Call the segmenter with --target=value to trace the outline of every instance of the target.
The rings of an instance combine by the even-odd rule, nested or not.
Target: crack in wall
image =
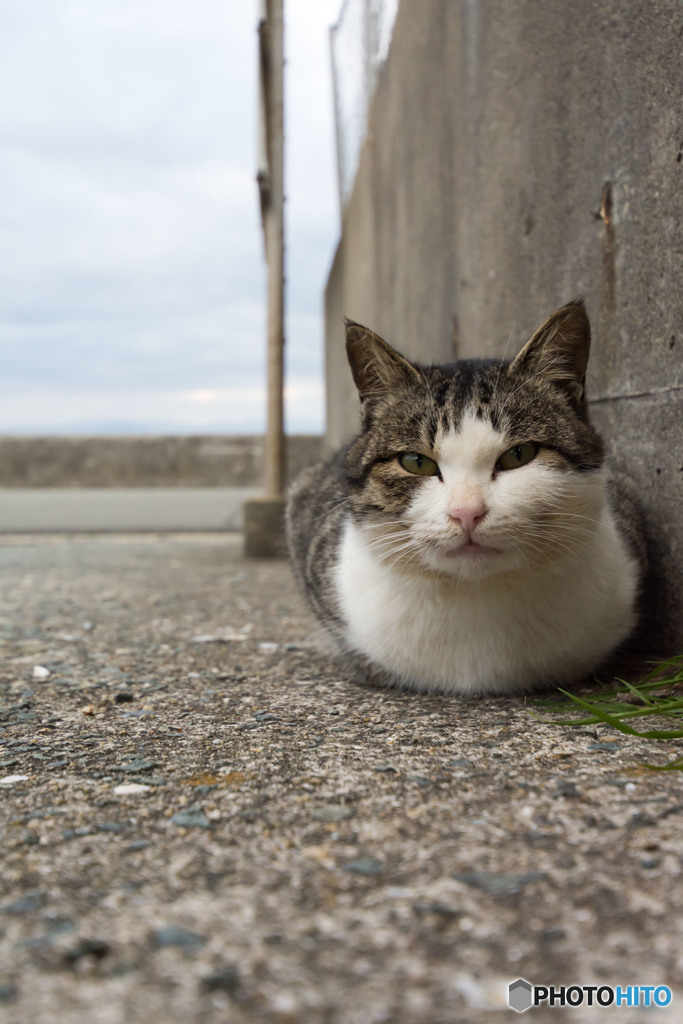
[[[653,397],[683,391],[683,384],[677,384],[675,385],[643,391],[629,392],[621,394],[610,394],[594,397],[588,399],[588,404],[598,404],[606,402],[647,397]]]

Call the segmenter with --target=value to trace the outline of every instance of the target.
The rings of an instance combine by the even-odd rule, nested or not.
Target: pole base
[[[244,552],[247,557],[260,558],[285,557],[286,553],[284,522],[285,498],[264,497],[251,500],[244,504]]]

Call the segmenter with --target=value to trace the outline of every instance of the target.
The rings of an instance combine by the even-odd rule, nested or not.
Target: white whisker
[[[519,302],[517,308],[504,350],[498,368],[498,370],[494,386],[493,396],[495,399],[501,371],[506,359],[507,352],[515,329],[519,310]]]

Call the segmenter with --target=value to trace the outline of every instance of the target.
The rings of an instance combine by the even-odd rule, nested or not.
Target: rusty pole
[[[245,504],[245,550],[247,555],[264,556],[280,554],[283,550],[283,529],[285,465],[284,408],[284,256],[285,242],[284,219],[284,0],[261,0],[261,14],[259,22],[259,50],[260,146],[258,180],[267,269],[267,426],[264,449],[265,494],[262,498]]]
[[[266,17],[262,20],[261,37],[265,45],[262,50],[262,101],[265,107],[267,196],[262,204],[267,266],[267,376],[268,388],[265,457],[266,496],[276,498],[282,497],[284,486],[284,420],[283,399],[284,377],[284,51],[283,0],[265,0]]]

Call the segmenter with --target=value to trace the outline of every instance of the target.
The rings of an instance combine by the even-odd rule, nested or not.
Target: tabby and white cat
[[[295,574],[337,651],[357,677],[421,691],[449,694],[513,694],[578,680],[597,668],[634,630],[642,545],[628,499],[618,496],[610,481],[602,441],[588,420],[583,387],[590,346],[590,326],[582,301],[560,308],[536,333],[513,361],[468,360],[435,367],[410,363],[370,330],[347,320],[347,353],[362,405],[362,430],[356,438],[330,461],[307,470],[290,491],[287,516],[288,543]]]

